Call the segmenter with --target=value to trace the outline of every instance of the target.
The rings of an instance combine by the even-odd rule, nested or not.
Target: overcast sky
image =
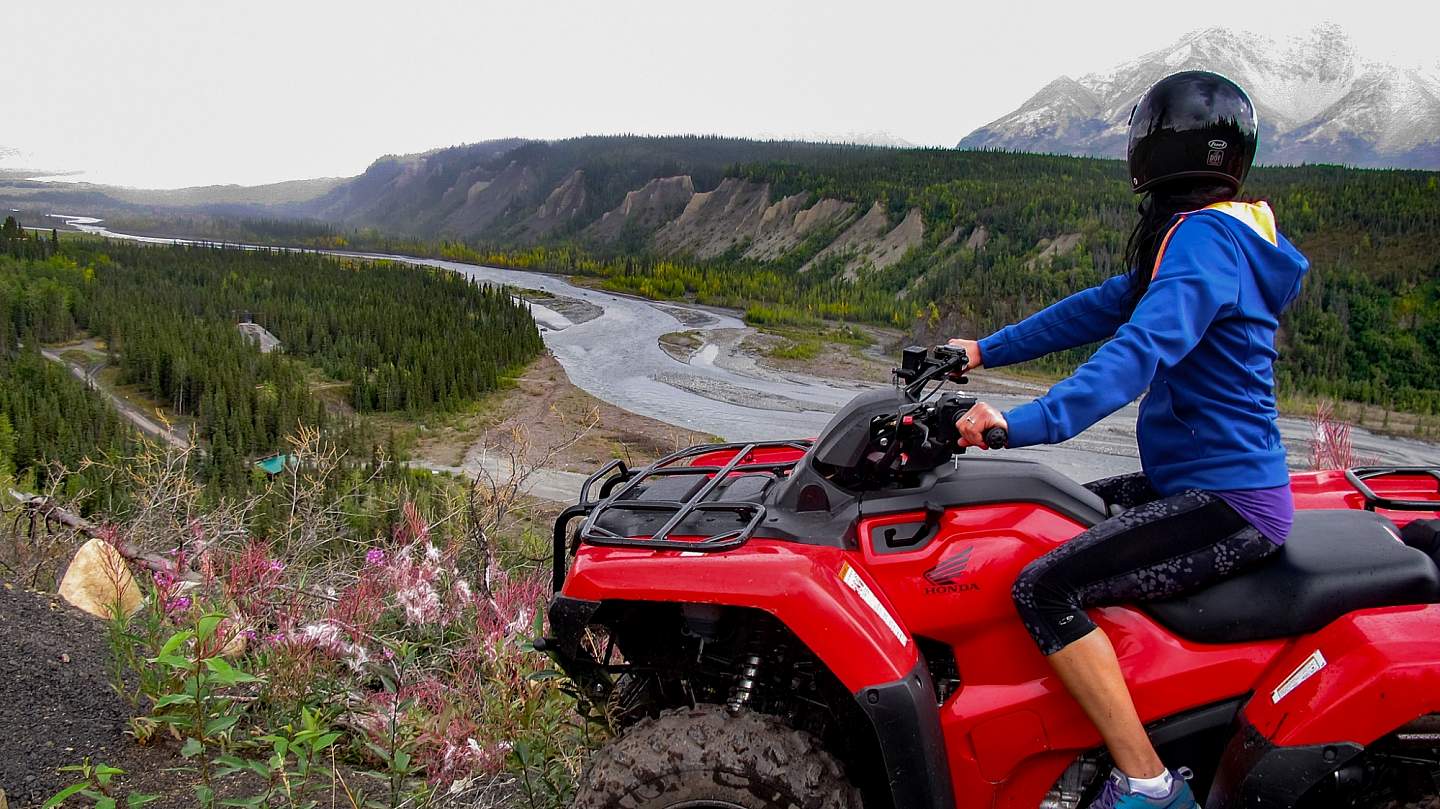
[[[548,0],[406,0],[402,2],[273,0],[59,0],[19,4],[0,13],[0,166],[84,170],[83,179],[149,188],[355,175],[378,156],[506,136],[549,138],[612,132],[762,134],[882,132],[919,144],[951,146],[970,130],[1006,113],[1054,77],[1096,71],[1168,43],[1189,30],[1220,24],[1284,37],[1329,19],[1342,25],[1366,56],[1402,63],[1434,61],[1437,14],[1412,0],[1265,2],[971,2],[726,0],[637,2]]]

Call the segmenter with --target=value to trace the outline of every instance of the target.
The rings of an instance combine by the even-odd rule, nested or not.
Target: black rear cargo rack
[[[594,545],[712,553],[733,549],[746,543],[763,521],[767,510],[761,501],[769,487],[791,470],[811,444],[810,440],[707,444],[676,451],[639,470],[629,470],[621,461],[612,461],[585,481],[578,504],[565,510],[556,521],[554,536],[554,585],[557,590],[564,581],[567,525],[576,517],[585,516],[570,552],[581,542]],[[693,466],[686,461],[721,451],[733,453],[724,466]],[[781,461],[756,461],[754,452],[783,448],[796,451],[794,459]],[[730,515],[719,532],[709,533],[695,524],[717,522],[716,515]],[[599,500],[590,499],[597,483],[601,487]],[[687,539],[671,538],[682,532]]]
[[[1396,511],[1440,511],[1440,499],[1428,500],[1413,500],[1384,497],[1376,493],[1366,482],[1370,479],[1398,475],[1421,475],[1433,477],[1437,482],[1437,497],[1440,497],[1440,467],[1392,467],[1374,466],[1346,469],[1345,474],[1348,480],[1364,498],[1366,510],[1374,512],[1377,508]]]

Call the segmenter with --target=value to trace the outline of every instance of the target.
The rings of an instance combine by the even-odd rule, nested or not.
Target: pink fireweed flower
[[[446,625],[455,617],[455,611],[447,608],[442,592],[449,593],[451,588],[435,586],[449,576],[449,572],[442,564],[440,551],[428,542],[418,564],[415,558],[418,543],[413,543],[399,549],[383,569],[386,580],[393,589],[395,600],[404,611],[406,622],[413,625],[439,624]]]
[[[122,556],[124,555],[122,549],[123,542],[120,536],[119,527],[112,524],[103,524],[97,531],[97,536],[104,542],[110,545],[117,551],[122,551]]]
[[[366,563],[371,566],[380,566],[384,564],[386,560],[386,555],[383,549],[375,548],[368,551],[365,556]]]
[[[290,640],[311,646],[342,660],[354,671],[359,672],[371,661],[370,655],[364,647],[345,636],[340,626],[327,621],[323,621],[306,625],[290,635]]]
[[[397,723],[404,720],[400,702],[392,692],[379,691],[369,694],[365,699],[365,704],[351,714],[357,725],[374,739],[378,740],[388,737],[392,723]]]
[[[167,615],[172,615],[183,612],[188,611],[192,605],[191,599],[187,596],[177,596],[165,600],[163,603],[163,609]]]
[[[429,536],[429,527],[413,501],[408,501],[402,506],[403,522],[396,530],[397,537],[402,543],[419,542],[426,541]]]
[[[439,622],[444,617],[440,598],[433,586],[424,581],[418,581],[410,585],[396,590],[396,598],[404,610],[407,622],[413,624],[429,624]]]
[[[215,564],[218,574],[217,578],[227,598],[236,604],[241,615],[254,617],[266,614],[276,607],[273,596],[283,580],[284,562],[271,558],[269,545],[261,540],[250,540],[240,549],[233,551],[216,551],[213,555],[218,557]]]

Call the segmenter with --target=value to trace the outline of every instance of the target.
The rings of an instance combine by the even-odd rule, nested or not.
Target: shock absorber
[[[757,629],[747,647],[747,653],[727,702],[727,710],[729,714],[736,715],[747,705],[752,695],[759,668],[766,633]]]

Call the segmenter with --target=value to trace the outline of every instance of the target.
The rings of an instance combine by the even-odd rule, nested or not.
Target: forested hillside
[[[114,229],[321,247],[381,250],[598,276],[612,289],[663,298],[685,297],[749,310],[752,321],[796,323],[822,317],[884,323],[909,329],[917,340],[983,333],[1122,269],[1121,252],[1136,206],[1118,161],[1026,154],[751,141],[705,137],[590,137],[550,142],[493,142],[377,161],[365,174],[306,204],[272,208],[273,220],[238,220],[202,214],[133,213],[108,220]],[[1440,173],[1309,167],[1256,169],[1244,193],[1271,201],[1282,228],[1314,261],[1304,293],[1285,320],[1278,392],[1339,397],[1427,413],[1440,409],[1440,214]],[[1052,373],[1074,366],[1080,351],[1041,362]]]
[[[511,188],[508,204],[474,235],[435,219],[396,218],[385,232],[315,225],[306,240],[424,252],[494,264],[604,276],[608,287],[655,297],[691,296],[705,302],[749,309],[753,320],[799,322],[819,316],[907,326],[918,340],[986,332],[1123,269],[1122,253],[1136,204],[1117,161],[1024,154],[752,143],[715,139],[592,138],[522,146],[484,164],[527,173],[524,193]],[[1339,397],[1427,413],[1440,411],[1440,239],[1440,174],[1414,171],[1373,171],[1311,166],[1255,169],[1244,196],[1270,200],[1283,231],[1312,258],[1313,270],[1284,324],[1278,391]],[[451,237],[437,245],[406,225],[426,222]],[[1073,366],[1081,351],[1040,363],[1054,372]],[[689,196],[659,179],[689,171]],[[471,186],[472,200],[490,193],[494,184]],[[737,155],[749,155],[720,172],[714,166]],[[565,221],[543,232],[536,222]]]
[[[87,491],[92,503],[107,498],[114,488],[97,472],[81,469],[83,458],[127,451],[135,438],[130,428],[102,398],[60,366],[42,359],[35,347],[39,342],[65,338],[75,331],[73,287],[46,269],[46,258],[58,251],[58,239],[25,236],[14,217],[8,217],[0,231],[0,483],[13,484],[26,491],[48,491],[59,485],[68,497]],[[62,478],[55,475],[63,469],[77,473]]]
[[[29,239],[10,241],[0,255],[0,413],[23,438],[8,455],[21,473],[53,460],[73,466],[86,454],[122,446],[125,430],[106,404],[58,366],[39,359],[38,346],[89,335],[106,348],[121,384],[132,384],[173,416],[191,421],[204,449],[203,474],[230,489],[243,482],[248,460],[285,449],[285,439],[303,425],[323,427],[335,418],[312,390],[327,379],[348,383],[348,402],[355,412],[451,409],[495,389],[504,375],[536,356],[542,344],[527,310],[502,291],[473,284],[455,274],[403,265],[339,260],[313,255],[217,248],[160,247],[66,240],[62,245]],[[248,316],[279,337],[283,350],[263,354],[235,325]],[[0,421],[0,450],[4,450],[5,424]]]

